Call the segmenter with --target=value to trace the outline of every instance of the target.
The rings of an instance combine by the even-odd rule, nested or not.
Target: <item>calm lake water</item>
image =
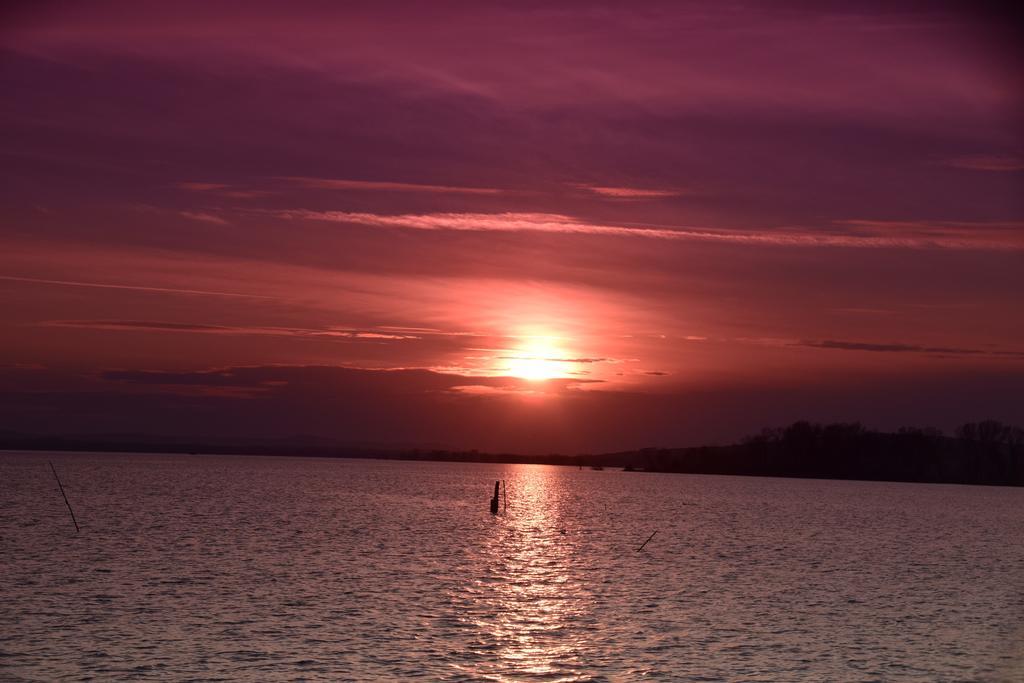
[[[0,462],[0,680],[281,680],[766,681],[827,680],[1024,681],[1024,489],[634,473],[550,467],[255,457],[2,453]],[[493,518],[487,505],[496,479],[507,480],[508,512]],[[82,528],[77,535],[46,460],[54,460]],[[641,553],[636,549],[655,529],[658,533]]]

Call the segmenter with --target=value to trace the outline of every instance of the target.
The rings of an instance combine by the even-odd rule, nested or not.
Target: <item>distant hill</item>
[[[1024,486],[1024,430],[994,421],[964,424],[951,437],[930,429],[903,428],[893,434],[869,430],[858,423],[817,424],[801,421],[784,428],[767,429],[734,445],[675,448],[650,448],[612,453],[567,455],[562,454],[530,455],[451,450],[431,447],[407,447],[345,443],[315,436],[266,439],[164,437],[129,434],[106,435],[42,436],[0,431],[0,450],[94,451],[152,453],[188,453],[398,459],[403,460],[538,464],[587,467],[614,467],[637,471],[973,484]]]

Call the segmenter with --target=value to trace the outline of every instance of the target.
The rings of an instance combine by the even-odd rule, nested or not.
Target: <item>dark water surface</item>
[[[3,453],[0,464],[0,680],[593,680],[766,681],[825,680],[1024,681],[1024,489],[634,473],[550,467],[255,457]],[[487,504],[495,478],[508,481],[508,513],[492,518]],[[53,459],[83,528],[76,534],[46,460]],[[659,532],[641,553],[635,550],[655,529]]]

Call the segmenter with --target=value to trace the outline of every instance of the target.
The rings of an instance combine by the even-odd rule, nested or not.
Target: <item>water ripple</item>
[[[1024,551],[1018,535],[1024,521],[1024,492],[1017,489],[647,474],[529,466],[224,457],[12,454],[0,455],[0,592],[0,680],[323,680],[538,681],[1019,680],[1023,677],[1020,624],[1024,621]],[[55,459],[83,529],[75,535],[45,460]],[[492,517],[486,506],[494,480],[507,480],[509,511]],[[636,550],[654,529],[658,533],[641,553]]]

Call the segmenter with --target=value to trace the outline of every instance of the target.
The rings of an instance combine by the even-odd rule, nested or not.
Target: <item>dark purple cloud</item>
[[[888,353],[914,353],[948,355],[954,356],[961,355],[994,355],[1024,358],[1024,351],[964,348],[946,347],[932,347],[912,344],[892,343],[876,343],[830,340],[821,341],[803,341],[796,345],[815,348]]]
[[[906,373],[845,378],[845,391],[836,393],[830,386],[796,385],[791,382],[690,387],[662,393],[573,388],[571,380],[541,396],[521,392],[521,380],[466,378],[422,371],[372,372],[346,368],[273,366],[180,373],[114,372],[73,389],[66,378],[64,391],[41,388],[37,392],[0,388],[0,409],[14,420],[9,426],[23,432],[95,434],[137,432],[173,436],[240,436],[285,437],[298,434],[317,434],[364,445],[425,445],[530,452],[576,452],[728,441],[767,425],[783,424],[801,418],[832,422],[854,414],[871,426],[888,429],[908,424],[931,425],[950,431],[962,421],[990,417],[1020,423],[1019,403],[1007,400],[1024,390],[1024,375],[999,372],[948,372],[919,377]],[[503,390],[489,393],[458,392],[459,386],[480,382]]]

